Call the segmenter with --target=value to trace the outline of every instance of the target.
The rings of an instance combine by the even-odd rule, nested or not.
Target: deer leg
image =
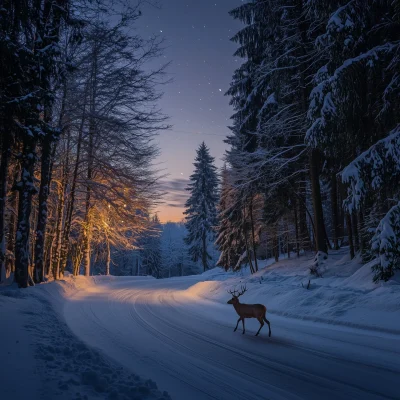
[[[260,327],[255,336],[259,336],[258,335],[260,331],[264,325],[263,319],[261,318],[256,318],[258,319],[260,323]]]
[[[271,337],[271,333],[270,322],[264,317],[266,316],[263,317],[265,321],[268,325],[269,329],[269,337]]]
[[[237,330],[239,322],[240,322],[241,318],[242,317],[240,317],[237,322],[237,324],[234,330],[234,332]]]
[[[242,334],[245,334],[245,318],[242,318],[243,330]]]

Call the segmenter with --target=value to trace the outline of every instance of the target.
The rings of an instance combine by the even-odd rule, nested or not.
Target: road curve
[[[66,303],[64,311],[65,319],[74,333],[88,344],[98,349],[135,373],[154,380],[162,390],[167,390],[175,400],[296,399],[400,399],[400,340],[398,336],[285,318],[270,314],[266,317],[271,321],[272,337],[268,338],[268,330],[265,326],[259,337],[254,337],[259,324],[253,320],[246,323],[246,334],[242,335],[240,330],[233,332],[237,317],[231,306],[189,296],[184,290],[199,281],[197,277],[176,278],[161,280],[125,277],[101,281],[95,286],[78,293]]]

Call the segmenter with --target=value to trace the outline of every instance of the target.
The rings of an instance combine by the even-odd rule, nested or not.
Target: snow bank
[[[90,348],[73,335],[62,318],[64,300],[72,296],[80,290],[90,291],[95,290],[98,283],[104,280],[117,279],[112,277],[66,277],[66,280],[39,285],[21,291],[14,286],[0,288],[0,319],[1,323],[0,336],[0,387],[2,400],[26,400],[28,393],[31,400],[44,399],[80,400],[89,399],[170,399],[168,393],[158,391],[155,381],[145,380],[116,364],[94,349]]]
[[[332,251],[327,259],[322,279],[310,276],[309,269],[314,257],[312,254],[298,258],[287,259],[273,264],[271,260],[259,262],[263,268],[257,273],[252,275],[246,270],[240,273],[225,273],[219,267],[202,274],[203,281],[192,286],[185,292],[188,297],[196,296],[202,299],[225,303],[230,297],[227,290],[246,283],[248,291],[242,296],[241,301],[247,303],[262,303],[266,305],[269,313],[289,317],[342,325],[391,333],[400,334],[400,283],[395,278],[385,283],[373,283],[373,273],[372,269],[377,260],[362,266],[360,258],[350,260],[347,247],[337,251]],[[310,279],[310,289],[306,288]]]

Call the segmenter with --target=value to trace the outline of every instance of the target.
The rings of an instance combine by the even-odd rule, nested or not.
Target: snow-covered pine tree
[[[186,226],[188,233],[185,241],[189,247],[189,254],[194,262],[201,261],[204,271],[209,268],[209,261],[212,258],[209,252],[208,247],[214,243],[215,231],[217,224],[218,182],[217,170],[214,164],[214,159],[210,154],[209,150],[204,141],[197,150],[194,164],[195,168],[194,172],[190,177],[190,182],[187,189],[191,194],[185,205],[186,209],[184,213],[186,216]]]
[[[305,2],[294,0],[274,0],[268,1],[254,0],[246,3],[231,12],[232,16],[247,25],[232,39],[240,45],[236,55],[245,58],[243,65],[236,71],[228,94],[232,96],[231,102],[236,111],[233,117],[232,135],[228,137],[227,142],[231,147],[226,155],[237,179],[234,184],[238,187],[246,187],[245,193],[252,193],[250,197],[242,200],[247,205],[255,194],[263,194],[266,204],[266,218],[273,220],[276,227],[286,225],[278,223],[281,218],[298,219],[295,224],[297,247],[309,248],[308,232],[306,220],[306,212],[313,220],[315,244],[319,250],[326,251],[326,240],[319,179],[321,161],[317,153],[306,148],[305,143],[307,100],[310,89],[310,76],[314,68],[315,51],[312,40],[308,35],[312,23]],[[306,191],[308,187],[312,188],[312,202],[314,206],[314,213],[308,210]],[[311,172],[308,180],[306,172]]]
[[[233,186],[230,172],[225,165],[221,174],[221,185],[220,198],[218,206],[218,224],[215,244],[220,252],[220,256],[217,265],[223,267],[226,271],[236,266],[240,257],[245,251],[245,246],[242,233],[241,224],[241,212],[237,213],[238,209],[237,205],[235,203],[235,190]]]
[[[351,1],[336,1],[334,11],[327,19],[324,30],[316,40],[317,47],[325,60],[314,80],[315,86],[312,92],[309,110],[310,127],[306,137],[308,145],[318,148],[334,164],[334,173],[342,171],[341,175],[343,182],[348,183],[348,197],[344,203],[346,210],[352,215],[347,218],[350,244],[354,241],[354,250],[360,250],[365,261],[379,253],[382,261],[382,250],[391,259],[388,248],[395,249],[399,240],[394,233],[398,229],[392,225],[392,245],[388,247],[376,244],[380,241],[389,243],[381,226],[389,227],[388,221],[395,222],[393,207],[397,206],[399,199],[397,165],[399,161],[396,150],[400,108],[398,97],[400,86],[399,72],[400,68],[400,5],[399,1],[353,0]],[[387,279],[389,275],[385,271],[387,263],[383,262],[381,266],[381,278]],[[371,252],[371,238],[379,223],[380,228],[376,231]]]
[[[345,207],[353,213],[361,209],[365,215],[364,223],[368,230],[372,250],[365,249],[365,253],[372,257],[376,255],[379,259],[379,264],[373,267],[375,272],[374,281],[387,280],[391,278],[396,270],[400,269],[400,189],[399,185],[400,179],[400,124],[386,136],[360,155],[345,168],[341,174],[344,181],[349,183],[348,196],[345,202]]]
[[[231,146],[227,153],[227,160],[231,167],[230,171],[231,203],[224,213],[224,224],[228,224],[231,228],[225,230],[225,236],[221,231],[218,236],[218,246],[227,246],[237,246],[231,254],[230,267],[239,268],[242,263],[247,261],[254,272],[257,268],[255,234],[254,225],[258,222],[253,219],[253,200],[264,188],[266,164],[269,157],[265,156],[261,144],[263,140],[260,135],[260,117],[268,112],[272,114],[277,111],[275,93],[270,89],[271,78],[266,76],[261,77],[260,72],[267,53],[275,53],[276,48],[267,44],[271,37],[278,37],[276,6],[274,2],[250,1],[238,7],[230,12],[232,17],[244,23],[245,27],[235,34],[232,40],[240,45],[234,56],[243,58],[244,62],[234,73],[230,88],[227,93],[231,98],[231,104],[234,108],[235,112],[232,117],[231,135],[225,141]],[[219,260],[223,263],[224,253]],[[252,256],[254,256],[254,270],[253,266]]]

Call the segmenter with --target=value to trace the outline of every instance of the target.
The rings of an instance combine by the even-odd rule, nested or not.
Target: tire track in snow
[[[262,358],[255,355],[250,356],[246,353],[235,348],[213,340],[208,337],[178,326],[174,324],[154,313],[149,305],[144,302],[144,308],[147,304],[146,314],[150,313],[156,318],[166,325],[184,334],[196,337],[198,339],[227,351],[234,353],[240,357],[256,364],[256,366],[268,369],[278,370],[282,373],[291,376],[291,378],[305,380],[311,383],[315,383],[316,379],[320,380],[319,386],[323,387],[335,384],[343,385],[345,387],[352,388],[364,393],[363,395],[366,400],[370,394],[389,399],[396,399],[395,397],[385,396],[378,392],[367,390],[359,385],[351,384],[342,380],[329,379],[325,376],[312,374],[305,372],[281,363],[278,361],[269,359],[266,363]],[[299,349],[305,353],[312,353],[323,359],[341,360],[337,357],[332,357],[329,353],[321,352],[314,350],[310,350],[305,347],[300,347],[293,345],[286,345],[294,348]],[[195,355],[206,359],[211,362],[216,363],[225,368],[231,368],[234,372],[242,373],[241,371],[235,370],[227,365],[223,364],[192,350],[186,346],[182,346],[190,351]],[[166,299],[173,298],[173,291],[171,290],[164,294],[159,294],[159,302],[171,306]],[[350,361],[361,367],[372,367],[369,365]],[[398,373],[398,371],[388,370],[393,373]],[[173,342],[181,346],[183,345],[175,341]],[[152,326],[153,331],[158,329]],[[170,339],[167,335],[162,335],[164,336]],[[248,374],[247,377],[252,378]],[[146,323],[145,317],[143,320]],[[271,384],[268,388],[271,389]]]
[[[390,385],[393,374],[399,374],[400,369],[378,365],[370,358],[366,363],[350,357],[373,348],[377,352],[386,346],[368,346],[368,341],[372,342],[367,334],[360,345],[352,333],[310,323],[306,324],[278,317],[280,325],[272,332],[281,336],[281,340],[244,337],[239,334],[234,335],[220,305],[207,300],[207,306],[222,319],[210,318],[193,307],[193,300],[181,296],[181,291],[197,281],[193,280],[171,280],[115,281],[99,285],[96,295],[82,293],[73,307],[87,325],[93,324],[101,339],[92,344],[114,358],[124,353],[129,354],[133,358],[129,365],[135,373],[140,371],[141,363],[147,363],[153,374],[152,379],[170,379],[175,386],[185,387],[185,395],[180,395],[179,391],[166,387],[175,398],[212,399],[297,399],[301,398],[314,399],[326,398],[355,399],[397,399],[396,393]],[[348,356],[335,355],[333,347],[339,345],[350,350]],[[314,339],[327,347],[327,351],[322,351],[309,344]],[[294,326],[299,340],[292,340]],[[381,380],[380,384],[374,384],[372,377],[376,380]],[[314,333],[309,327],[316,327]],[[136,337],[129,340],[129,334]],[[388,356],[386,350],[382,359]]]

